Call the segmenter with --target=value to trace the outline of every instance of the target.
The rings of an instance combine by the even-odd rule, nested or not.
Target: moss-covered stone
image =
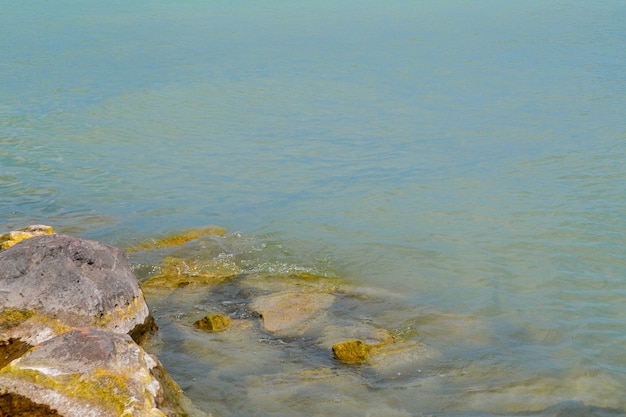
[[[0,234],[0,250],[4,250],[24,240],[37,236],[52,234],[55,234],[54,230],[51,226],[41,225],[32,225],[21,229],[2,234]]]
[[[181,245],[205,235],[218,236],[222,236],[226,233],[226,229],[218,227],[213,226],[204,228],[194,229],[175,235],[159,239],[154,239],[143,242],[131,247],[127,248],[125,252],[134,252],[148,250],[152,250],[177,246]]]
[[[194,322],[194,326],[199,329],[210,332],[219,332],[225,330],[230,325],[231,321],[229,317],[219,314],[210,314]]]
[[[351,340],[339,342],[332,346],[332,350],[335,358],[343,363],[352,364],[358,364],[366,362],[369,358],[369,353],[370,347],[362,341],[357,339],[358,340]]]
[[[6,308],[0,311],[0,369],[12,360],[20,356],[31,346],[33,346],[49,338],[63,333],[71,328],[57,319],[31,310],[26,310]]]
[[[201,260],[187,259],[172,257],[166,257],[163,261],[160,267],[160,272],[150,278],[142,284],[142,289],[146,291],[162,289],[171,289],[182,288],[191,285],[216,285],[227,279],[239,274],[239,270],[237,266],[229,263],[225,263],[218,259],[208,260]]]
[[[32,348],[23,356],[4,367],[0,372],[0,395],[8,394],[27,397],[35,403],[44,404],[58,411],[61,416],[81,416],[92,415],[117,417],[118,416],[166,416],[158,407],[158,400],[162,395],[161,385],[150,372],[156,362],[127,336],[94,328],[83,328],[67,332]]]

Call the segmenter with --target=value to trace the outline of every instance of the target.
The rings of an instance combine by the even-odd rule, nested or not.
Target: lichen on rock
[[[160,384],[150,373],[150,368],[157,364],[129,336],[94,328],[83,328],[70,331],[48,340],[33,348],[20,358],[0,370],[0,393],[25,397],[38,404],[44,404],[57,411],[60,415],[68,417],[103,416],[167,416],[164,412],[158,409],[157,399],[162,396]]]

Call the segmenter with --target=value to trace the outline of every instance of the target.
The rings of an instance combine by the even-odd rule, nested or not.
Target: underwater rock
[[[177,246],[184,244],[205,235],[216,236],[222,236],[226,233],[226,229],[214,226],[209,227],[194,229],[175,235],[160,239],[146,241],[134,246],[126,248],[126,252],[129,253],[147,250],[152,250]]]
[[[361,340],[369,346],[374,347],[378,347],[394,343],[394,338],[390,331],[383,328],[378,328],[370,325],[358,323],[354,323],[354,325],[348,326],[342,326],[330,325],[325,328],[318,344],[324,348],[328,348],[336,343],[344,340],[355,339]]]
[[[31,225],[24,228],[9,232],[8,233],[0,234],[0,250],[5,250],[19,242],[36,236],[47,235],[55,233],[51,226],[43,225]]]
[[[336,359],[347,364],[358,364],[366,362],[369,358],[369,353],[370,347],[361,340],[355,339],[357,340],[351,340],[339,342],[333,345],[332,348],[333,354]]]
[[[69,417],[166,416],[188,415],[181,404],[175,400],[182,395],[179,388],[169,380],[162,385],[152,372],[161,366],[127,335],[95,328],[81,328],[72,330],[42,343],[0,370],[0,415],[23,415],[24,410],[50,408],[60,416]],[[178,392],[164,392],[164,388]],[[157,374],[163,376],[163,371],[159,370]],[[171,401],[166,405],[165,398]]]
[[[231,321],[229,317],[219,314],[210,314],[194,322],[194,326],[199,329],[210,332],[219,332],[224,330],[230,325]]]
[[[220,263],[214,260],[208,261],[199,261],[191,259],[185,259],[173,257],[166,257],[163,261],[160,267],[160,273],[150,278],[142,284],[142,289],[146,291],[155,291],[162,292],[178,288],[183,288],[190,285],[216,285],[227,279],[236,275],[240,271],[233,265]]]
[[[144,336],[140,333],[154,330],[155,326],[135,277],[131,271],[125,253],[118,249],[98,242],[62,235],[55,234],[29,238],[0,253],[0,340],[20,340],[33,346],[75,327],[94,326],[120,333],[131,333],[137,340]]]
[[[259,297],[255,299],[251,305],[252,309],[258,312],[263,324],[264,328],[278,336],[295,335],[302,333],[307,328],[311,321],[317,318],[334,303],[335,296],[331,294],[312,292],[285,292]]]

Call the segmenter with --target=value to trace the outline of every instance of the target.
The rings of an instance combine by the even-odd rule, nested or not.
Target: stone
[[[214,226],[209,226],[209,227],[194,229],[175,235],[159,239],[152,239],[127,248],[126,247],[126,252],[130,253],[140,251],[152,250],[177,246],[184,244],[205,235],[214,236],[222,236],[226,233],[226,229]]]
[[[210,332],[219,332],[224,330],[230,326],[231,320],[229,317],[219,314],[210,314],[194,322],[194,326],[199,329]]]
[[[53,234],[55,233],[53,228],[51,226],[43,225],[31,225],[24,228],[6,233],[0,235],[0,250],[5,250],[19,242],[37,236]]]
[[[382,328],[373,327],[372,325],[354,322],[351,326],[342,326],[330,325],[325,327],[318,343],[321,347],[326,348],[330,347],[334,344],[343,340],[348,340],[357,339],[362,341],[370,347],[380,347],[394,343],[394,338],[390,331]]]
[[[332,349],[335,359],[347,364],[360,364],[366,362],[369,358],[369,346],[360,340],[356,339],[357,340],[351,340],[339,342],[333,345]]]
[[[227,279],[237,275],[240,271],[233,265],[220,263],[219,260],[201,261],[190,259],[179,258],[168,256],[163,261],[160,267],[160,272],[150,278],[141,285],[143,290],[153,292],[167,292],[173,289],[186,287],[190,285],[216,285]]]
[[[316,319],[332,305],[335,299],[335,295],[315,292],[283,292],[259,297],[254,300],[251,305],[252,309],[258,312],[263,324],[264,328],[278,336],[288,336],[297,335],[301,333],[305,330],[312,320]]]
[[[0,253],[0,339],[6,341],[11,339],[25,342],[32,346],[75,327],[93,326],[121,333],[132,333],[139,339],[136,329],[155,330],[155,325],[137,281],[131,270],[124,251],[95,241],[55,234],[29,238]]]
[[[24,410],[48,407],[58,415],[66,417],[149,416],[177,416],[185,413],[163,407],[166,395],[161,384],[151,372],[159,366],[157,360],[148,354],[127,335],[91,327],[75,329],[50,339],[31,349],[25,354],[0,370],[0,415],[5,415],[10,407],[12,415],[23,415]]]

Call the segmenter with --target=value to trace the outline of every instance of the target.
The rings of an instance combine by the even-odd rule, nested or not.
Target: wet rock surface
[[[56,234],[46,235],[43,231],[41,236],[29,236],[0,252],[0,416],[169,416],[200,416],[205,414],[196,410],[156,358],[148,354],[137,344],[146,341],[156,330],[156,326],[124,252],[119,249],[94,241]],[[41,231],[40,225],[22,230]]]
[[[258,297],[250,304],[253,310],[257,311],[265,329],[278,336],[295,336],[304,332],[310,323],[316,320],[320,320],[321,316],[330,308],[335,298],[332,294],[328,294],[316,292],[302,292],[289,291]]]
[[[74,327],[93,326],[121,333],[132,332],[137,326],[150,329],[151,318],[148,307],[135,277],[130,269],[125,253],[119,249],[97,242],[64,235],[46,235],[28,239],[0,253],[0,324],[4,340],[11,338],[18,339],[34,345]]]
[[[11,394],[20,398],[27,398],[34,403],[48,407],[63,416],[85,417],[90,416],[167,416],[168,411],[163,402],[164,395],[161,385],[151,372],[157,365],[157,361],[149,355],[127,335],[94,328],[82,328],[69,331],[59,336],[50,339],[29,350],[26,354],[0,370],[0,395]],[[14,405],[14,412],[20,411],[18,405]],[[170,415],[179,415],[174,411],[169,411]]]

